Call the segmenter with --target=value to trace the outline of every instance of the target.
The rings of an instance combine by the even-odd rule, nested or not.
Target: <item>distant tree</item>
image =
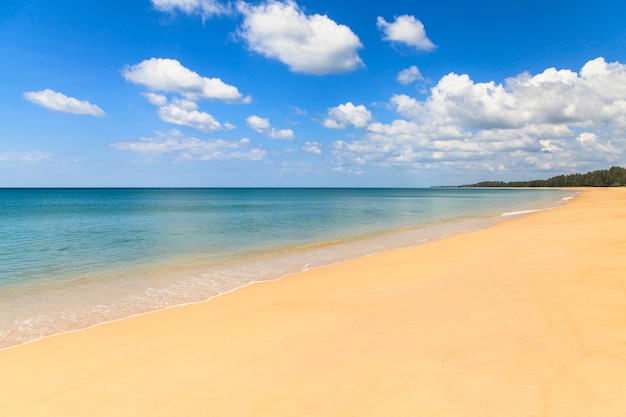
[[[566,187],[613,187],[626,186],[626,169],[618,166],[614,166],[607,170],[598,170],[582,174],[558,175],[545,180],[519,181],[512,182],[494,181],[487,181],[469,185],[465,185],[461,187],[557,187],[561,188]]]

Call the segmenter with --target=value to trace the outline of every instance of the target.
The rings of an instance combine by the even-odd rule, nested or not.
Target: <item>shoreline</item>
[[[28,340],[21,339],[17,343],[14,335],[13,344],[5,344],[5,340],[0,339],[0,350],[9,349],[67,333],[71,333],[130,318],[183,306],[207,302],[215,298],[255,284],[274,281],[307,271],[398,249],[418,246],[459,234],[472,232],[491,227],[501,222],[532,213],[560,208],[570,199],[575,198],[577,193],[551,202],[533,203],[537,208],[488,215],[452,218],[433,223],[369,233],[365,235],[327,242],[316,243],[306,246],[283,249],[259,255],[250,255],[246,260],[211,266],[209,270],[218,275],[238,270],[240,274],[248,268],[265,270],[278,261],[282,264],[286,262],[292,264],[279,272],[266,272],[252,280],[245,280],[234,286],[227,286],[223,289],[189,288],[184,291],[194,293],[193,299],[184,300],[184,296],[175,302],[168,301],[154,306],[147,299],[144,304],[134,306],[123,298],[111,301],[115,303],[111,308],[123,308],[125,312],[103,316],[97,319],[87,316],[63,325],[63,317],[57,317],[56,321],[49,323],[55,330],[46,332]],[[209,267],[197,265],[174,273],[163,282],[169,283],[170,287],[145,288],[150,291],[176,290],[179,285],[183,285],[205,275],[202,271]],[[50,297],[57,299],[65,294],[57,293],[58,289],[52,287],[53,292]],[[171,260],[160,269],[173,269],[175,264]],[[27,318],[36,322],[47,318],[41,315]],[[155,274],[159,275],[159,268],[153,268],[149,275]],[[102,284],[94,281],[93,286]],[[58,284],[52,280],[51,285]],[[185,262],[179,260],[176,264]]]
[[[92,324],[86,326],[54,333],[13,345],[5,346],[0,346],[0,351],[16,348],[50,338],[78,332],[100,326],[163,311],[210,302],[216,298],[227,295],[239,290],[255,285],[277,281],[296,275],[321,268],[331,267],[341,263],[386,253],[394,250],[416,247],[459,234],[470,233],[494,226],[499,222],[541,211],[552,210],[561,206],[557,206],[550,208],[531,210],[502,214],[499,216],[510,217],[500,219],[494,215],[489,223],[481,223],[481,227],[466,229],[457,229],[449,234],[439,234],[435,233],[424,239],[410,243],[406,243],[372,252],[362,253],[346,258],[313,266],[305,265],[304,269],[287,273],[273,278],[251,281],[197,301],[191,301],[170,305],[152,310],[144,311]],[[425,229],[431,231],[443,226],[452,225],[456,226],[474,224],[477,219],[467,221],[457,220],[447,221],[441,224],[411,228],[407,230],[382,232],[375,235],[387,237],[404,233],[409,233]],[[324,243],[313,246],[328,250],[337,245],[356,243],[371,239],[376,239],[376,237],[369,236],[365,238],[348,239],[338,243]],[[303,252],[312,250],[307,248]]]
[[[163,416],[188,415],[268,416],[419,415],[462,416],[508,415],[621,417],[625,408],[623,375],[626,371],[625,297],[626,246],[625,189],[588,189],[557,210],[542,211],[504,221],[485,229],[455,235],[418,246],[388,251],[249,286],[203,303],[171,308],[44,339],[0,351],[0,413],[8,415],[140,415]]]

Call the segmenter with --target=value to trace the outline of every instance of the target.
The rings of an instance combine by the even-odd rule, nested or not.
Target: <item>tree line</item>
[[[611,187],[626,186],[626,169],[618,166],[614,166],[609,169],[593,171],[583,174],[558,175],[545,180],[517,181],[510,182],[496,181],[487,181],[469,185],[464,185],[461,187]]]

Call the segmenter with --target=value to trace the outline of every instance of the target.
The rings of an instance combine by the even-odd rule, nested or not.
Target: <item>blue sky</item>
[[[0,186],[220,186],[334,186],[411,187],[458,184],[487,180],[521,180],[626,165],[626,6],[616,1],[463,1],[427,2],[287,1],[223,2],[212,0],[142,0],[95,2],[60,0],[10,0],[0,3]]]

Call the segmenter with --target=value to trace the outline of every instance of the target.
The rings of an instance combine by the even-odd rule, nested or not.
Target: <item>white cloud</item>
[[[407,15],[397,16],[393,23],[389,23],[382,17],[377,17],[377,27],[384,32],[383,40],[395,42],[401,42],[420,50],[428,51],[436,47],[433,43],[427,36],[422,22],[417,19],[413,16]]]
[[[223,125],[219,122],[211,115],[205,112],[199,111],[197,103],[189,100],[174,98],[170,102],[165,95],[150,93],[144,93],[143,96],[147,99],[149,103],[159,107],[158,114],[159,118],[165,122],[187,127],[206,132],[212,132],[226,129],[231,130],[236,127],[228,122]]]
[[[405,95],[393,95],[389,104],[407,120],[398,119],[388,124],[369,123],[366,137],[356,140],[334,142],[333,147],[338,163],[363,167],[368,165],[387,166],[404,166],[415,169],[440,168],[458,172],[483,171],[535,172],[539,170],[566,172],[603,168],[626,158],[626,64],[608,63],[601,58],[587,62],[580,72],[550,68],[534,76],[526,73],[510,78],[503,84],[494,82],[474,83],[467,74],[449,74],[441,78],[426,100],[421,100]]]
[[[187,14],[199,14],[204,18],[210,17],[216,15],[228,14],[231,12],[230,7],[215,0],[151,0],[154,7],[160,11],[174,13],[177,9]]]
[[[154,105],[157,106],[163,106],[167,104],[168,102],[167,96],[150,92],[146,93],[143,93],[142,96],[143,96],[147,99],[149,103]]]
[[[475,168],[477,164],[486,164],[492,166],[496,164],[509,163],[515,154],[532,154],[541,150],[531,138],[521,136],[498,140],[486,140],[468,135],[459,139],[440,138],[432,139],[427,129],[413,122],[397,120],[388,125],[377,124],[370,127],[370,132],[364,140],[347,141],[338,141],[333,144],[334,153],[343,164],[362,166],[372,165],[386,167],[420,168],[424,169],[466,166]]]
[[[626,65],[617,62],[611,63],[607,63],[602,56],[586,63],[580,71],[580,77],[585,80],[588,86],[600,96],[607,100],[620,100],[626,98]]]
[[[318,155],[322,155],[321,144],[321,143],[313,141],[307,141],[309,142],[305,142],[303,147],[302,148],[304,152],[313,154]]]
[[[516,98],[501,85],[493,82],[485,83],[475,83],[466,75],[447,74],[439,82],[431,91],[431,95],[426,104],[428,113],[440,120],[470,128],[500,128],[513,127],[520,123],[520,115],[516,110]]]
[[[198,111],[196,103],[190,101],[174,99],[171,103],[163,105],[159,108],[158,113],[160,119],[166,122],[178,125],[185,126],[198,130],[206,132],[211,132],[221,130],[224,128],[213,116],[205,112]]]
[[[558,70],[550,68],[534,76],[526,73],[507,79],[504,85],[493,82],[481,83],[474,83],[468,75],[451,73],[445,76],[432,88],[430,97],[425,101],[420,101],[405,95],[392,96],[391,102],[400,114],[413,120],[459,126],[469,129],[524,128],[541,124],[554,126],[596,124],[622,124],[626,103],[626,98],[612,91],[626,90],[626,66],[618,63],[608,64],[601,58],[588,62],[579,74],[570,70]],[[589,66],[595,67],[594,76],[589,75]],[[612,90],[605,87],[612,84]]]
[[[267,134],[270,139],[276,140],[280,140],[291,141],[295,140],[295,135],[292,129],[278,129],[272,128]]]
[[[204,161],[237,159],[260,160],[265,157],[266,151],[257,148],[249,149],[250,141],[244,138],[236,142],[219,139],[204,140],[186,136],[178,131],[174,130],[166,133],[158,132],[156,138],[142,138],[134,142],[120,142],[111,144],[112,148],[122,151],[130,151],[141,154],[168,156],[173,156],[176,162],[188,160],[200,160]]]
[[[0,162],[24,161],[25,162],[36,162],[53,157],[54,153],[42,151],[9,151],[7,152],[0,152]]]
[[[316,74],[338,73],[352,71],[364,65],[356,50],[363,47],[359,39],[347,26],[339,24],[324,15],[306,15],[295,2],[290,0],[284,1],[269,0],[255,6],[244,2],[238,2],[238,9],[245,16],[238,35],[244,39],[252,50],[269,58],[277,59],[287,65],[291,71]]]
[[[552,140],[539,140],[539,142],[541,146],[541,151],[546,152],[556,152],[560,150],[561,150],[561,148],[555,144],[554,144]]]
[[[100,117],[104,116],[105,112],[98,106],[90,103],[87,101],[77,99],[49,89],[43,89],[45,90],[24,93],[22,97],[31,102],[47,108],[51,110],[82,115],[90,115]]]
[[[594,133],[586,132],[582,132],[576,139],[576,141],[584,145],[585,144],[590,144],[597,143],[598,137],[599,136]]]
[[[203,77],[181,65],[177,60],[169,59],[151,58],[122,71],[123,76],[130,81],[147,87],[150,91],[142,94],[148,102],[158,107],[158,114],[160,119],[166,122],[207,132],[236,128],[233,124],[227,122],[222,125],[212,115],[199,110],[197,102],[202,99],[215,99],[230,102],[250,103],[251,97],[243,97],[236,87],[223,83],[220,79]],[[180,94],[183,98],[174,97],[169,99],[167,95],[154,92]]]
[[[621,153],[610,141],[602,141],[597,134],[589,132],[583,132],[576,138],[575,143],[581,147],[584,151],[584,153],[599,155],[607,155],[614,156],[609,160],[618,160]]]
[[[345,128],[350,125],[359,128],[365,128],[372,117],[371,112],[363,105],[354,106],[351,102],[348,102],[328,110],[328,117],[324,120],[323,125],[328,128],[339,129]]]
[[[274,140],[282,140],[291,141],[295,140],[295,133],[290,129],[276,129],[270,125],[269,119],[260,117],[256,115],[250,115],[246,120],[249,127],[257,132],[265,135]]]
[[[255,115],[250,115],[246,120],[249,127],[256,131],[260,133],[264,133],[270,129],[269,119],[260,117]]]
[[[151,58],[140,63],[124,69],[122,73],[125,79],[131,82],[142,85],[152,91],[159,91],[177,93],[189,100],[196,101],[202,99],[213,99],[231,102],[242,102],[247,103],[251,102],[251,97],[244,97],[236,87],[224,83],[221,79],[204,77],[180,64],[178,60],[163,58]]]
[[[398,74],[396,79],[400,83],[404,85],[408,85],[416,81],[423,81],[425,80],[423,76],[419,70],[416,66],[412,66],[400,71]]]

